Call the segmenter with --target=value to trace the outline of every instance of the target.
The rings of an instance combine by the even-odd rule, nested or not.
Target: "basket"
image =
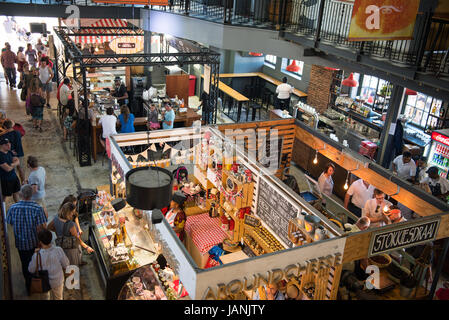
[[[381,254],[379,255],[378,255],[368,258],[369,263],[373,265],[375,265],[380,268],[384,268],[389,266],[391,264],[392,260],[392,258],[387,254]],[[386,259],[388,261],[384,263],[372,259],[376,259],[376,257],[381,257]]]

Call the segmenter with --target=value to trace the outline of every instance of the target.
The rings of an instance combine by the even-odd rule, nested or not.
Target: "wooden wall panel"
[[[189,74],[177,74],[173,75],[166,75],[166,92],[169,97],[173,98],[177,95],[179,100],[184,99],[185,105],[188,108],[189,86]]]

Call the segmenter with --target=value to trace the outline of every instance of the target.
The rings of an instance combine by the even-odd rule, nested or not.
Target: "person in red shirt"
[[[438,300],[449,300],[449,281],[445,281],[443,284],[443,288],[438,289],[436,293],[436,298],[437,296]]]

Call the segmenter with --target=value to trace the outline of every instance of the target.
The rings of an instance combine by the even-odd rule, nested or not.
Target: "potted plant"
[[[414,288],[417,286],[418,282],[416,278],[414,277],[413,273],[408,274],[410,275],[404,275],[400,280],[400,295],[405,298],[408,298],[411,294]]]

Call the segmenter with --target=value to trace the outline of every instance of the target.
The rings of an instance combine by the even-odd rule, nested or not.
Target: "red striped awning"
[[[98,34],[98,36],[75,36],[75,43],[88,44],[94,44],[99,43],[110,42],[117,36],[104,36],[104,34],[107,34],[107,29],[83,29],[82,32],[89,33]],[[107,28],[114,27],[127,27],[127,22],[123,19],[100,19],[89,25],[89,26],[94,27],[103,27]]]

